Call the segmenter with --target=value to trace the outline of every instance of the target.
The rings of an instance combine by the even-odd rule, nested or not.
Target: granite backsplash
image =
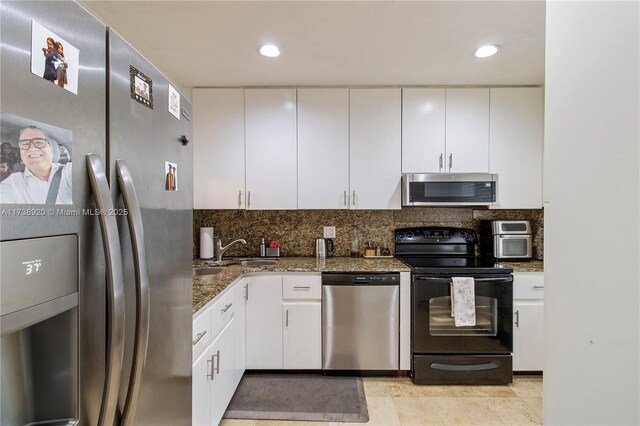
[[[511,210],[499,210],[464,208],[407,207],[400,210],[194,210],[194,258],[199,257],[199,227],[214,227],[215,238],[221,238],[224,246],[236,238],[245,238],[247,245],[236,244],[226,252],[224,256],[240,256],[251,257],[258,256],[260,239],[264,237],[268,247],[269,241],[278,240],[281,245],[281,256],[313,256],[314,240],[322,235],[324,226],[336,226],[335,256],[349,256],[352,238],[357,235],[360,245],[360,253],[364,254],[365,242],[370,241],[382,247],[387,243],[392,255],[394,250],[394,230],[398,228],[421,226],[448,226],[478,228],[480,220],[530,220],[533,234],[533,258],[543,260],[543,209]]]

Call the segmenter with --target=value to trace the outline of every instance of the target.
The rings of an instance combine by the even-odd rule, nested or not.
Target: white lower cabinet
[[[544,366],[544,277],[542,272],[514,272],[514,298],[513,309],[514,313],[513,336],[513,371],[542,371]]]
[[[282,369],[282,276],[253,276],[245,278],[247,284],[246,317],[246,369]]]
[[[261,276],[247,277],[248,297],[246,308],[246,369],[321,369],[321,274],[287,274],[283,276]]]
[[[235,391],[236,387],[234,378],[235,364],[234,350],[235,340],[234,320],[232,319],[200,357],[193,365],[192,394],[192,425],[214,425],[219,423]]]
[[[244,337],[244,322],[236,317],[244,317],[243,303],[238,303],[237,297],[242,295],[244,281],[242,279],[212,301],[214,302],[194,319],[194,352],[205,338],[208,331],[214,334],[210,344],[203,350],[200,348],[193,354],[197,357],[192,366],[192,425],[214,425],[219,423],[235,391],[244,370],[244,353],[239,353]],[[205,321],[210,321],[210,326],[206,327]]]
[[[283,332],[283,369],[321,369],[321,346],[322,342],[321,329],[321,301],[316,302],[287,302],[282,304],[283,314],[285,318],[285,322]]]
[[[283,277],[283,295],[282,310],[284,319],[283,338],[283,369],[321,369],[322,345],[322,338],[321,329],[322,325],[321,296],[321,275],[309,275],[291,274]]]
[[[234,314],[235,330],[235,367],[234,380],[237,387],[243,375],[246,368],[246,305],[247,284],[244,278],[234,287],[234,305],[235,309]]]

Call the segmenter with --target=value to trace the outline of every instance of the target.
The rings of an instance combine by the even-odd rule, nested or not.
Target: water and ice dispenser
[[[78,417],[78,241],[76,234],[51,237],[6,241],[0,242],[0,375],[0,424],[8,426],[33,424],[60,425],[76,424]]]

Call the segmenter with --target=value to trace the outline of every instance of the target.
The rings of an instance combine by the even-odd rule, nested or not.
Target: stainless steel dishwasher
[[[399,369],[399,291],[400,273],[322,273],[322,369],[328,371],[334,370],[349,371],[386,371]]]

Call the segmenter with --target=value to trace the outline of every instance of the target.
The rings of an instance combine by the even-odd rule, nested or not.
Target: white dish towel
[[[451,288],[451,303],[452,307],[451,311],[451,315],[454,319],[455,325],[456,327],[467,326],[476,326],[475,299],[474,279],[470,277],[452,277]]]

